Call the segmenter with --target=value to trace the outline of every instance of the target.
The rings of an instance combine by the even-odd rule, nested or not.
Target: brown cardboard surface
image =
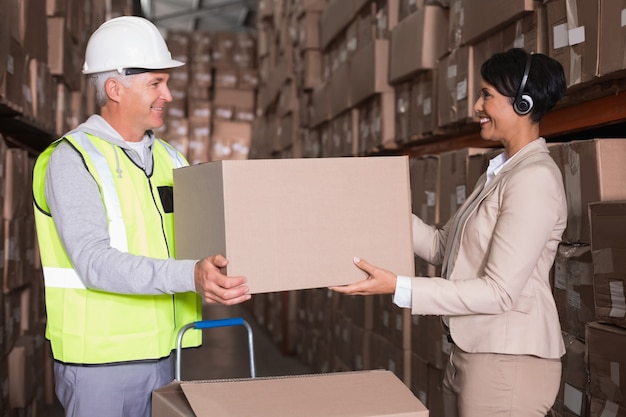
[[[626,172],[623,168],[623,162],[626,158],[626,140],[618,138],[608,138],[573,141],[549,147],[550,152],[562,172],[563,176],[568,206],[568,219],[567,226],[562,239],[568,243],[590,243],[590,233],[588,204],[599,201],[610,201],[626,199]]]
[[[9,402],[11,408],[24,408],[29,404],[35,392],[35,373],[36,369],[34,361],[35,349],[35,341],[33,336],[26,335],[19,337],[8,356],[8,366],[9,376],[8,380]]]
[[[626,329],[611,325],[603,324],[596,322],[589,322],[586,329],[587,359],[590,379],[589,394],[594,398],[608,400],[616,404],[612,408],[617,409],[616,405],[625,406],[626,372],[624,372],[626,365],[626,351],[624,347],[626,343]]]
[[[599,250],[608,248],[615,249],[626,249],[626,241],[623,236],[626,236],[626,200],[618,200],[616,201],[596,201],[589,204],[589,215],[591,231],[591,245],[593,250]]]
[[[408,107],[409,116],[408,137],[412,140],[427,137],[433,133],[438,126],[437,113],[438,94],[437,85],[437,70],[426,70],[421,72],[411,81],[410,92],[410,99]]]
[[[438,95],[437,108],[438,114],[437,119],[440,127],[444,127],[457,124],[459,122],[465,123],[474,117],[475,113],[473,109],[477,86],[474,85],[474,47],[459,47],[441,59],[438,64]]]
[[[514,47],[521,47],[532,53],[538,53],[547,54],[548,50],[547,40],[549,36],[545,33],[547,25],[545,7],[537,7],[535,11],[524,15],[500,30],[473,44],[473,70],[474,84],[478,90],[482,79],[480,72],[481,65],[490,57],[495,53],[507,50]]]
[[[298,20],[298,39],[300,50],[313,49],[320,49],[320,21],[321,13],[317,12],[304,12]]]
[[[438,6],[429,5],[408,16],[397,24],[392,31],[390,49],[389,74],[389,82],[394,84],[405,80],[420,70],[435,69],[437,65],[437,61],[447,48],[448,24],[448,16],[446,11]]]
[[[466,174],[467,158],[469,154],[469,148],[463,148],[458,150],[443,152],[440,155],[439,176],[440,174],[439,185],[440,201],[438,219],[438,224],[445,224],[465,201],[468,194],[466,187]]]
[[[626,250],[620,249],[605,248],[592,251],[594,272],[593,281],[593,286],[595,309],[595,320],[613,324],[626,328],[626,293],[625,289],[626,277]]]
[[[3,222],[4,251],[3,255],[2,286],[0,289],[6,293],[16,289],[28,283],[27,279],[31,279],[31,277],[27,277],[24,273],[26,262],[24,245],[26,220],[25,217],[16,217],[12,219],[5,219]]]
[[[481,38],[490,34],[525,14],[532,12],[535,7],[536,0],[510,0],[506,1],[498,0],[462,0],[462,5],[464,16],[464,23],[462,29],[462,44],[472,44]],[[489,10],[489,19],[485,19],[485,11]]]
[[[19,111],[23,111],[23,91],[24,73],[27,57],[23,48],[13,37],[10,37],[8,46],[7,67],[4,77],[5,80],[4,85],[6,90],[2,92],[10,104]]]
[[[395,85],[394,88],[396,106],[395,123],[395,140],[399,143],[408,143],[411,138],[409,130],[411,116],[410,111],[415,107],[411,101],[411,81],[407,81]]]
[[[28,152],[20,148],[9,148],[4,155],[5,171],[5,198],[3,210],[3,215],[4,219],[12,219],[25,215],[29,200],[29,195],[23,192],[28,188]],[[0,151],[0,157],[4,156]]]
[[[549,56],[560,62],[564,68],[568,87],[584,84],[591,81],[597,75],[598,59],[598,13],[599,1],[567,0],[549,0],[545,2],[547,12],[549,44]]]
[[[211,140],[211,160],[236,159],[247,159],[250,147],[252,134],[252,127],[251,123],[245,122],[215,120],[213,124],[214,128]]]
[[[330,101],[331,117],[335,117],[346,111],[352,106],[351,88],[351,82],[352,74],[350,62],[346,61],[339,66],[332,74],[329,82],[330,86]]]
[[[310,49],[303,52],[303,66],[302,66],[299,80],[302,87],[306,90],[314,89],[322,84],[322,62],[323,60],[321,50]]]
[[[350,96],[354,105],[358,104],[369,97],[377,93],[390,93],[392,90],[388,83],[389,47],[389,40],[372,40],[366,45],[359,48],[351,58],[351,66],[354,70],[350,74]]]
[[[414,269],[412,243],[408,158],[403,156],[369,158],[306,158],[212,162],[174,170],[174,194],[177,252],[178,259],[198,259],[211,254],[222,254],[229,259],[228,275],[246,275],[251,293],[269,292],[321,287],[351,283],[366,276],[352,264],[353,257],[357,256],[402,275],[412,275]]]
[[[585,334],[585,323],[595,320],[594,287],[593,262],[590,245],[575,245],[561,244],[558,249],[554,266],[554,287],[553,292],[561,325],[563,331],[584,340]]]
[[[391,371],[378,370],[374,371],[342,372],[326,374],[286,377],[174,383],[153,392],[153,417],[190,416],[203,417],[217,415],[225,417],[247,416],[264,417],[288,416],[299,417],[340,417],[349,416],[428,417],[428,410]]]
[[[10,19],[11,15],[9,11],[10,2],[4,1],[0,3],[0,68],[2,69],[0,72],[0,97],[5,97],[7,85],[6,87],[7,72],[10,68],[7,66],[9,57]]]
[[[586,352],[586,346],[584,342],[571,335],[563,333],[566,350],[566,354],[562,357],[563,369],[560,388],[553,409],[560,416],[588,416],[588,400],[586,395],[588,387],[587,380],[587,371],[584,357]]]
[[[326,141],[324,150],[323,151],[325,156],[335,157],[340,156],[351,156],[355,155],[355,148],[357,144],[358,114],[356,109],[351,109],[337,116],[329,123],[330,127],[329,132],[330,140]]]
[[[606,412],[614,416],[618,417],[622,417],[626,416],[626,406],[622,405],[618,405],[614,402],[603,398],[599,398],[593,395],[590,395],[589,416],[602,416],[602,414]]]
[[[322,49],[326,49],[329,45],[346,27],[354,17],[356,13],[355,6],[355,0],[329,0],[321,14],[320,21],[320,27],[321,45]]]
[[[432,225],[438,224],[439,203],[440,191],[440,155],[425,155],[411,160],[411,168],[410,173],[411,177],[412,197],[412,211],[426,223]]]
[[[598,75],[604,75],[613,73],[626,68],[626,26],[624,21],[626,8],[626,0],[601,0],[599,15],[600,19],[599,26],[599,62]]]
[[[254,109],[255,101],[255,90],[245,90],[221,88],[217,88],[215,91],[215,95],[213,101],[214,105],[232,106],[237,108],[246,109]]]
[[[331,119],[330,104],[331,90],[329,82],[324,82],[313,90],[310,113],[310,127],[316,127]]]

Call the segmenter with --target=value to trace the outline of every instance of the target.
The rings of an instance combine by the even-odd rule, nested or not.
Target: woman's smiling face
[[[514,111],[511,98],[510,98],[499,93],[494,86],[482,80],[478,99],[474,105],[474,110],[480,119],[481,137],[486,140],[505,142],[509,137],[515,133],[516,126],[519,122],[520,118]]]

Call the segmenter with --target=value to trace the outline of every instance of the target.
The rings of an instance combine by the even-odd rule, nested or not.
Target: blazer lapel
[[[450,261],[452,253],[456,253],[456,249],[458,245],[458,241],[457,237],[460,233],[460,229],[465,222],[468,213],[472,212],[484,195],[486,190],[491,188],[493,186],[493,182],[487,187],[485,187],[486,179],[486,173],[484,173],[479,179],[473,191],[453,216],[450,223],[450,233],[446,242],[446,247],[443,260],[442,269],[442,277],[447,278],[447,273],[451,268]]]
[[[548,152],[544,138],[540,138],[526,145],[513,160],[506,164],[494,179],[486,186],[486,172],[480,177],[475,188],[472,193],[458,210],[451,220],[448,238],[442,266],[442,277],[448,279],[448,274],[452,269],[461,239],[462,231],[469,216],[476,210],[480,203],[502,180],[506,172],[510,171],[525,160],[528,157],[543,152]]]

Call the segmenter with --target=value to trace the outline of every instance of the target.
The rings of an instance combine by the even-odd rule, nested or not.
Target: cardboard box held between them
[[[247,276],[250,293],[272,292],[323,287],[353,283],[367,276],[352,263],[355,256],[400,275],[414,276],[414,258],[412,246],[411,207],[408,161],[407,156],[386,156],[382,157],[366,157],[236,160],[210,162],[177,169],[174,173],[174,197],[177,259],[199,259],[209,255],[222,254],[230,261],[225,272],[231,276]]]
[[[311,375],[211,381],[175,382],[154,391],[152,397],[153,417],[204,417],[211,416],[234,417],[274,417],[278,416],[307,417],[345,417],[349,416],[370,417],[428,417],[429,413],[425,407],[402,382],[392,372],[385,370],[372,370]]]

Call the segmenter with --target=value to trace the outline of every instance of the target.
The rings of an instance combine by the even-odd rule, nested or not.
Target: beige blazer
[[[486,173],[479,180],[472,194],[443,228],[436,229],[413,215],[413,240],[416,255],[436,265],[442,265],[442,277],[412,277],[412,314],[448,315],[450,333],[456,345],[466,352],[481,352],[534,355],[545,358],[560,358],[565,352],[558,316],[549,281],[549,275],[561,237],[566,225],[567,211],[566,200],[561,173],[550,155],[544,139],[539,138],[526,146],[507,163],[491,183],[485,188]]]

